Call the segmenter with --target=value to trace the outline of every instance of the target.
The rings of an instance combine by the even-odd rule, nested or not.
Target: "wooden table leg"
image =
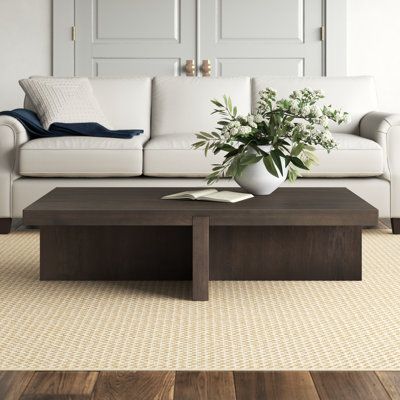
[[[198,216],[200,217],[193,217],[193,241],[192,278],[192,290],[193,300],[198,301],[207,301],[209,296],[208,294],[209,276],[209,217]]]

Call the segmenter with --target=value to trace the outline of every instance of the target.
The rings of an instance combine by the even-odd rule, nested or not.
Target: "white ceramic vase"
[[[235,181],[245,190],[250,193],[256,195],[269,195],[274,191],[286,180],[287,174],[287,168],[284,168],[282,176],[278,170],[279,177],[276,177],[268,172],[262,160],[261,159],[258,163],[247,166],[242,173],[240,177],[235,177]],[[271,149],[271,146],[260,146],[261,149],[268,153]],[[252,149],[248,151],[255,154],[255,150]],[[282,160],[282,166],[284,166],[284,160]]]

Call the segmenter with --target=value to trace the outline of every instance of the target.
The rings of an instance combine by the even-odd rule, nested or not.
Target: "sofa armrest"
[[[390,180],[391,184],[391,218],[400,218],[400,114],[394,114],[383,112],[370,112],[363,117],[360,124],[360,132],[361,136],[371,139],[380,144],[384,151],[385,158],[384,173],[384,178]]]
[[[395,114],[383,112],[374,111],[367,114],[362,118],[360,125],[360,131],[362,136],[374,140],[375,136],[379,133],[384,134],[388,134],[391,129],[395,127],[400,127],[400,114]]]
[[[19,147],[29,140],[26,130],[18,120],[9,116],[0,116],[0,218],[8,218],[12,217],[12,182],[18,178]]]

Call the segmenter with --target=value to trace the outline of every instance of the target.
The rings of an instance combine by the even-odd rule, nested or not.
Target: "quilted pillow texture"
[[[92,86],[87,78],[33,78],[29,79],[23,79],[18,82],[33,105],[44,128],[48,129],[52,123],[71,123],[96,122],[109,129],[114,129],[105,116],[98,102],[93,93]]]

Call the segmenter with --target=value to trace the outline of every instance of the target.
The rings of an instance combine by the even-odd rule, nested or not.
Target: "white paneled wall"
[[[367,74],[376,76],[381,108],[393,111],[400,111],[400,25],[398,21],[400,13],[400,0],[348,0],[348,74],[353,75]],[[51,0],[0,0],[0,110],[21,106],[23,95],[17,84],[18,79],[31,75],[47,75],[51,73]]]
[[[22,107],[23,93],[19,87],[17,81],[30,75],[46,75],[51,74],[51,46],[52,12],[51,0],[0,0],[0,110]]]
[[[400,112],[400,25],[399,21],[400,9],[400,0],[348,0],[348,75],[373,75],[376,79],[381,110]]]

